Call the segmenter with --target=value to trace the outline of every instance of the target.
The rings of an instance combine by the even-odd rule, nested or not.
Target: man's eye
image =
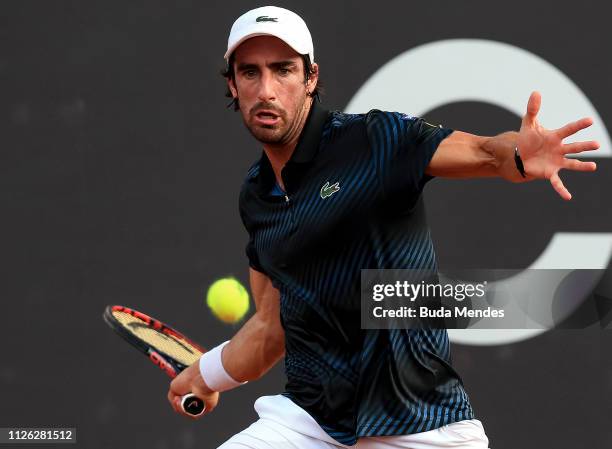
[[[286,68],[280,68],[279,71],[280,74],[283,75],[288,75],[290,73],[290,69]]]
[[[253,78],[256,74],[255,70],[248,70],[244,72],[244,75],[248,78]]]

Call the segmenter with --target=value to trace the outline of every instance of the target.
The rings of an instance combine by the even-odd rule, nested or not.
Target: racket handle
[[[202,415],[206,409],[205,402],[196,396],[192,392],[183,396],[181,400],[181,406],[184,412],[195,417]]]

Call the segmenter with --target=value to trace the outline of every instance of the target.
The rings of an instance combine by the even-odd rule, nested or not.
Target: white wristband
[[[211,390],[221,392],[235,388],[248,382],[239,382],[235,380],[228,374],[223,365],[222,360],[222,353],[223,349],[230,341],[226,341],[203,354],[200,359],[199,364],[200,373],[206,384]]]

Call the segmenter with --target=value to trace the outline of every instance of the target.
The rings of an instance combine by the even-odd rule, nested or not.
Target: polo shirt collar
[[[315,99],[312,104],[309,114],[295,149],[286,166],[297,164],[305,164],[312,161],[316,155],[318,151],[324,126],[329,116],[329,112]],[[271,165],[265,152],[263,152],[259,163],[259,174],[255,177],[258,193],[263,194],[269,193],[273,188],[275,181],[275,177]]]
[[[298,143],[288,163],[306,163],[311,161],[315,156],[318,151],[324,125],[329,115],[328,111],[320,105],[316,98],[312,103],[311,109]]]

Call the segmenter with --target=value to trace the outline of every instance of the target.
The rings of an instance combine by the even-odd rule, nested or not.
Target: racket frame
[[[157,319],[138,311],[124,306],[116,305],[110,305],[105,308],[103,316],[104,321],[116,333],[130,344],[148,357],[150,361],[156,365],[170,377],[174,378],[188,366],[178,361],[171,356],[153,347],[136,336],[131,332],[113,316],[113,312],[120,312],[128,314],[143,321],[146,325],[152,329],[169,336],[184,341],[202,353],[206,352],[202,347],[181,333]],[[192,393],[183,396],[181,403],[184,410],[188,399],[194,397]],[[205,409],[198,414],[191,414],[198,417]]]

